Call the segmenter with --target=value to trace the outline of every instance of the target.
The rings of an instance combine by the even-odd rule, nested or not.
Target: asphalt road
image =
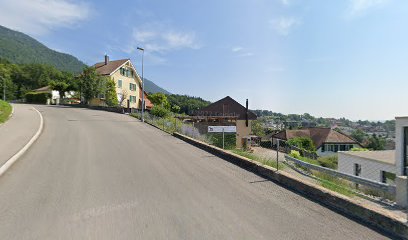
[[[0,239],[349,239],[386,239],[383,235],[340,215],[279,186],[209,154],[128,116],[100,111],[62,107],[38,106],[43,115],[45,123],[44,132],[30,150],[0,178]]]

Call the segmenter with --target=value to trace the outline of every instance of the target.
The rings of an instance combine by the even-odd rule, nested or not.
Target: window
[[[132,91],[136,91],[137,85],[132,83],[129,84],[129,89]]]
[[[136,96],[130,96],[130,102],[131,102],[135,103],[136,101]]]
[[[323,144],[321,148],[321,152],[325,152],[325,144]]]
[[[118,88],[122,88],[122,80],[118,80]]]
[[[354,165],[354,175],[356,176],[360,176],[361,174],[361,165],[356,163]]]
[[[344,144],[340,145],[340,151],[346,151],[346,145],[342,145]]]

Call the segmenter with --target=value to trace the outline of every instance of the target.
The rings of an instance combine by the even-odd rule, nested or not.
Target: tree
[[[90,100],[97,97],[101,94],[106,92],[106,88],[107,78],[99,75],[96,72],[95,68],[91,67],[85,67],[82,73],[79,78],[81,91],[85,101],[88,104]]]
[[[173,111],[171,112],[178,113],[179,113],[181,108],[177,105],[173,105],[171,109]]]
[[[356,130],[351,133],[351,137],[355,139],[356,141],[361,143],[366,139],[367,135],[366,133],[359,129]]]
[[[172,106],[176,105],[180,107],[180,113],[188,114],[192,114],[195,111],[204,107],[208,106],[210,103],[209,101],[206,101],[201,98],[184,95],[179,95],[173,94],[171,95],[167,95],[167,99],[171,106]]]
[[[261,121],[259,120],[254,120],[253,122],[252,120],[251,128],[252,132],[254,135],[262,137],[265,136],[265,129]]]
[[[119,104],[121,106],[123,106],[123,103],[126,98],[127,100],[128,94],[128,92],[127,91],[123,89],[120,95]]]
[[[170,103],[169,103],[166,95],[162,93],[158,92],[160,93],[156,93],[148,95],[148,99],[152,102],[154,106],[160,106],[164,108],[169,109],[170,107]]]
[[[50,84],[51,89],[54,90],[58,91],[59,93],[59,95],[61,99],[65,97],[65,92],[68,90],[69,86],[67,83],[63,82],[59,82],[51,81]]]
[[[14,99],[15,95],[16,86],[14,84],[11,78],[11,74],[10,73],[11,69],[6,65],[4,64],[0,64],[0,98],[2,101],[3,97],[4,88],[6,91],[6,100],[9,100]]]
[[[315,147],[313,142],[311,138],[307,137],[294,137],[296,138],[289,139],[287,142],[288,145],[295,146],[302,149],[309,151],[315,152],[316,151],[316,147]]]
[[[384,150],[385,148],[386,142],[384,138],[379,137],[375,134],[374,134],[368,138],[365,145],[366,145],[366,148],[374,150]]]
[[[105,100],[107,105],[110,106],[116,106],[119,104],[116,92],[116,88],[115,83],[114,81],[109,79],[106,83],[106,87]]]

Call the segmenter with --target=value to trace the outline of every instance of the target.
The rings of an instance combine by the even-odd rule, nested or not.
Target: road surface
[[[128,116],[93,110],[51,106],[37,106],[44,118],[44,132],[30,150],[0,178],[0,239],[235,239],[387,239],[383,235],[323,207],[273,183],[209,154]]]

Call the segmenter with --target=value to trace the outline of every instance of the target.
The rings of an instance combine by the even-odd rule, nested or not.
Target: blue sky
[[[82,0],[0,0],[0,24],[28,34],[54,49],[72,54],[89,65],[101,60],[106,52],[111,59],[130,58],[139,70],[142,58],[135,48],[139,46],[146,48],[145,63],[145,76],[173,93],[193,95],[214,101],[228,95],[243,103],[248,97],[252,109],[268,109],[276,112],[301,114],[307,112],[315,116],[378,120],[388,119],[408,114],[406,91],[408,84],[408,1],[402,0],[225,0],[191,0],[187,1],[145,0],[102,1]]]

